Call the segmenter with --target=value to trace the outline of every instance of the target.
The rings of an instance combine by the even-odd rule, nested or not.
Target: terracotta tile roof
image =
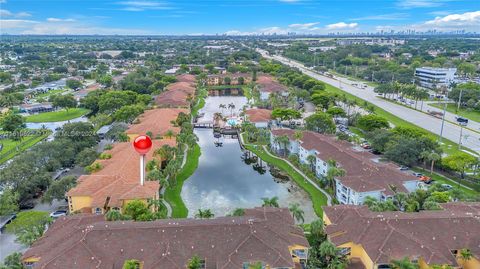
[[[424,211],[412,213],[398,212],[372,212],[365,206],[341,205],[324,207],[324,213],[333,224],[327,226],[325,230],[330,240],[337,246],[349,242],[362,245],[370,258],[377,264],[388,263],[393,259],[401,259],[405,257],[414,258],[422,257],[428,264],[449,264],[457,267],[457,261],[450,251],[466,248],[470,250],[474,256],[480,259],[480,203],[451,203],[441,204],[444,210]]]
[[[195,75],[187,74],[180,74],[182,75],[177,75],[176,78],[178,82],[182,82],[195,83],[196,81],[196,77]]]
[[[248,120],[251,122],[266,122],[271,120],[271,117],[272,111],[267,109],[250,109],[245,112],[248,117]]]
[[[314,150],[318,152],[316,156],[322,160],[327,161],[331,159],[335,160],[339,166],[346,170],[345,176],[338,178],[343,185],[350,188],[355,191],[360,192],[376,191],[379,190],[389,195],[393,194],[390,188],[391,185],[397,186],[397,191],[408,192],[402,183],[419,180],[415,176],[408,174],[397,169],[397,166],[391,163],[377,163],[372,160],[378,157],[369,152],[355,150],[350,142],[336,140],[334,136],[328,136],[314,132],[308,131],[304,131],[303,137],[300,141],[301,146],[308,150]],[[294,130],[286,129],[279,129],[277,130],[272,130],[272,134],[288,135],[293,140]]]
[[[256,81],[256,84],[260,86],[259,89],[260,91],[272,93],[273,92],[283,92],[288,90],[287,87],[280,83],[273,77],[269,75],[259,75]]]
[[[288,248],[293,245],[309,246],[301,229],[296,226],[288,210],[280,208],[255,208],[246,210],[244,217],[223,217],[207,220],[184,219],[137,222],[128,221],[106,222],[100,216],[79,214],[59,218],[46,233],[25,252],[22,258],[36,257],[41,258],[34,268],[109,268],[121,268],[126,259],[136,259],[144,262],[144,268],[152,268],[173,269],[184,268],[187,261],[195,254],[206,260],[206,268],[242,268],[244,262],[262,261],[274,268],[295,266]]]
[[[178,108],[159,108],[145,111],[138,119],[141,122],[134,124],[132,124],[126,132],[128,134],[144,134],[148,131],[152,132],[154,138],[158,135],[164,135],[168,130],[172,130],[174,133],[178,134],[180,130],[179,126],[175,128],[171,122],[176,120],[180,112],[188,114],[190,110]]]
[[[131,182],[139,182],[139,154],[134,149],[131,142],[116,143],[112,149],[104,152],[111,154],[113,158],[102,160],[98,160],[95,162],[101,163],[103,167],[100,171],[93,173],[96,175],[110,175],[119,176]],[[153,159],[153,152],[164,145],[168,145],[174,147],[176,146],[176,141],[173,137],[172,139],[162,139],[160,140],[156,139],[152,140],[152,148],[146,155],[146,159],[145,163]]]
[[[195,91],[195,84],[188,82],[182,81],[180,82],[176,82],[168,85],[165,91],[158,95],[155,99],[156,104],[160,106],[169,107],[188,107],[190,103],[188,99],[194,95]]]

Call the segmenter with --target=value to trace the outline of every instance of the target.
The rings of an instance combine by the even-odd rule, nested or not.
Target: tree
[[[385,118],[378,116],[374,114],[368,114],[370,115],[365,115],[358,118],[357,123],[357,127],[365,131],[371,131],[379,129],[384,129],[389,128],[389,124],[387,120]]]
[[[430,161],[431,162],[430,169],[430,174],[433,174],[433,170],[435,162],[440,160],[441,158],[440,154],[437,153],[432,151],[433,152],[427,152],[429,153],[425,156],[426,160]]]
[[[136,221],[147,219],[148,219],[151,214],[145,202],[144,202],[140,200],[133,200],[127,204],[124,211],[126,216],[127,214],[132,219]]]
[[[112,86],[113,82],[113,80],[112,76],[108,75],[104,75],[97,79],[97,83],[98,82],[106,87],[108,87]]]
[[[346,171],[342,168],[337,167],[337,164],[335,160],[330,159],[330,160],[327,161],[327,165],[328,167],[327,172],[325,178],[327,181],[327,182],[334,192],[335,193],[336,193],[335,189],[336,183],[335,179],[338,177],[344,176],[346,173]]]
[[[315,172],[316,171],[315,167],[316,161],[316,156],[314,155],[308,155],[307,158],[307,160],[310,165],[310,170],[311,168],[312,172]]]
[[[332,104],[334,101],[334,97],[331,93],[325,92],[321,91],[323,92],[316,92],[311,96],[311,100],[315,105],[319,106],[325,110],[329,108],[330,104]]]
[[[418,143],[415,139],[407,138],[400,138],[397,140],[393,140],[386,145],[385,152],[385,157],[393,161],[403,165],[411,166],[417,162],[419,158],[421,152],[421,148],[420,148]]]
[[[242,208],[237,208],[233,211],[232,216],[244,216],[245,212],[246,211]]]
[[[446,167],[454,171],[459,172],[462,178],[464,178],[466,169],[476,163],[477,159],[473,156],[467,153],[459,152],[460,153],[455,153],[448,156],[442,159],[442,164]]]
[[[66,82],[66,86],[71,89],[76,90],[83,86],[81,82],[77,80],[73,79],[68,79]]]
[[[417,264],[412,263],[408,258],[405,258],[401,260],[392,260],[391,265],[392,269],[417,269],[419,268]]]
[[[131,259],[130,260],[126,260],[123,265],[122,269],[140,269],[140,262],[139,260]]]
[[[24,269],[24,267],[22,263],[22,253],[18,252],[15,252],[5,257],[4,262],[1,266],[0,264],[0,269]]]
[[[463,248],[465,249],[461,249],[459,255],[460,253],[460,258],[464,261],[468,261],[472,259],[473,258],[473,254],[471,253],[470,249]]]
[[[321,133],[332,134],[335,132],[336,128],[335,124],[331,116],[325,113],[321,112],[318,112],[310,116],[305,119],[307,129]]]
[[[345,110],[341,108],[336,106],[332,107],[331,107],[325,112],[328,114],[334,117],[345,117],[346,115]]]
[[[15,213],[19,210],[18,205],[19,196],[18,193],[9,188],[5,188],[3,192],[0,196],[0,216],[3,216]]]
[[[105,215],[105,220],[108,221],[116,221],[129,219],[127,217],[122,214],[119,210],[115,210],[111,209]]]
[[[117,110],[114,114],[114,118],[116,121],[120,121],[128,123],[130,123],[142,113],[143,113],[144,109],[141,105],[133,104],[135,105],[130,105],[124,106]]]
[[[9,132],[13,132],[17,131],[26,127],[25,120],[21,115],[17,114],[9,113],[1,119],[0,123],[3,130]]]
[[[60,200],[65,198],[66,192],[76,185],[76,177],[74,176],[64,176],[66,177],[63,177],[59,180],[53,181],[48,188],[43,197],[43,201],[51,203],[54,199]]]
[[[53,104],[54,105],[52,106],[64,108],[68,113],[69,108],[74,108],[77,106],[77,102],[72,94],[67,94],[65,95],[56,95],[51,98],[51,100]]]
[[[30,246],[38,239],[42,236],[45,230],[45,225],[36,225],[34,226],[28,227],[16,233],[17,237],[15,241],[25,246]]]
[[[79,166],[85,167],[91,164],[95,161],[98,156],[98,155],[97,151],[93,148],[86,148],[81,151],[78,154],[76,158],[76,164],[81,165]]]
[[[299,204],[298,203],[294,203],[289,206],[289,209],[292,214],[292,215],[297,221],[298,222],[304,223],[304,211],[301,209]]]
[[[263,207],[279,207],[278,200],[279,198],[276,196],[275,196],[271,198],[262,198],[263,203],[262,206]]]
[[[210,209],[204,209],[206,210],[199,209],[198,210],[197,214],[195,214],[195,218],[205,219],[209,219],[214,217],[214,215],[211,211]]]
[[[283,154],[285,158],[287,154],[287,146],[290,142],[289,137],[286,135],[279,135],[281,136],[277,136],[274,138],[274,142],[280,146],[283,147]]]
[[[202,267],[202,262],[199,256],[198,255],[194,255],[191,259],[190,258],[187,264],[187,269],[201,269]]]

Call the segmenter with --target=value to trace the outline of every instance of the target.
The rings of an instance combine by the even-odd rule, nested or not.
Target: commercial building
[[[396,187],[396,191],[408,193],[414,191],[418,188],[419,181],[417,177],[408,174],[399,170],[397,166],[391,163],[380,163],[377,156],[362,149],[355,149],[351,143],[338,140],[334,137],[321,134],[309,131],[304,131],[300,139],[295,139],[295,131],[290,129],[277,129],[271,131],[271,139],[270,143],[273,151],[283,154],[286,149],[287,154],[298,154],[300,162],[312,166],[318,178],[324,178],[327,174],[329,167],[328,160],[335,160],[338,166],[345,170],[345,175],[335,179],[336,183],[335,189],[337,200],[343,204],[353,204],[357,205],[362,204],[367,196],[375,198],[381,201],[391,198],[393,195],[392,187]],[[278,136],[288,136],[289,142],[285,144],[278,142]],[[315,156],[313,159],[308,156]]]
[[[424,67],[420,68],[416,68],[415,72],[415,76],[420,86],[432,89],[446,87],[448,88],[453,83],[455,78],[455,74],[457,70],[456,68],[441,68]]]
[[[372,212],[365,206],[340,205],[324,207],[324,222],[326,226],[325,231],[329,240],[338,247],[350,258],[351,264],[361,268],[369,269],[388,268],[392,260],[400,260],[406,258],[413,262],[418,264],[421,269],[429,269],[433,265],[451,266],[452,268],[475,269],[480,268],[480,203],[447,203],[441,205],[441,210],[408,213],[402,212]],[[469,260],[462,259],[460,252],[467,250],[473,255]]]
[[[47,231],[23,256],[23,263],[31,268],[43,268],[47,269],[62,268],[76,269],[93,268],[121,269],[126,260],[134,259],[140,261],[140,268],[155,268],[170,269],[185,268],[189,259],[196,255],[201,259],[203,268],[212,269],[250,268],[249,266],[260,262],[264,268],[302,268],[301,263],[306,263],[309,245],[303,234],[302,229],[296,226],[288,208],[256,208],[246,209],[243,217],[222,217],[214,219],[181,219],[159,220],[147,222],[119,221],[108,222],[101,216],[80,214],[59,218]]]

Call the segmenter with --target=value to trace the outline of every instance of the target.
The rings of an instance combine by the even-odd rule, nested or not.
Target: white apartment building
[[[391,163],[379,163],[372,161],[376,156],[368,152],[355,150],[350,143],[343,141],[338,141],[332,137],[309,131],[303,132],[303,138],[296,140],[294,137],[295,131],[288,129],[277,129],[271,131],[271,139],[270,143],[272,150],[283,154],[284,150],[289,154],[297,154],[301,163],[311,165],[309,156],[315,156],[315,172],[318,178],[322,178],[326,176],[328,169],[328,161],[331,159],[336,161],[338,166],[344,169],[346,172],[345,176],[336,179],[336,197],[339,202],[343,204],[353,204],[357,205],[362,204],[367,196],[383,201],[393,196],[393,192],[390,186],[395,186],[399,192],[414,192],[418,187],[419,181],[417,177],[408,174],[399,170],[397,166]],[[276,137],[286,136],[290,139],[287,145],[276,143]]]
[[[440,68],[424,67],[416,68],[415,72],[415,76],[417,79],[419,84],[424,87],[432,89],[442,87],[449,87],[453,83],[455,78],[455,74],[457,70],[456,68]]]

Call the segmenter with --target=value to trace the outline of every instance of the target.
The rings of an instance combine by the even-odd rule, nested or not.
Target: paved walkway
[[[347,92],[369,102],[402,119],[431,132],[436,134],[440,134],[442,120],[426,114],[420,111],[416,111],[405,106],[393,104],[393,103],[378,97],[373,87],[369,86],[365,88],[360,88],[353,85],[359,83],[342,77],[327,77],[311,70],[300,63],[278,55],[271,56],[265,51],[258,49],[257,50],[262,56],[268,59],[273,59],[286,65],[297,68],[303,73],[315,79],[322,81],[335,87],[338,87]],[[480,133],[463,128],[462,139],[462,145],[467,148],[476,152],[480,152]],[[460,126],[446,121],[444,125],[443,136],[449,140],[458,143],[460,136]]]
[[[321,188],[312,180],[299,169],[295,166],[288,160],[283,158],[281,158],[272,154],[271,154],[266,145],[263,145],[263,148],[268,155],[272,157],[283,161],[287,163],[288,164],[306,180],[317,189],[323,193],[327,198],[327,204],[328,206],[332,205],[332,199],[329,193],[328,193],[323,189]]]

